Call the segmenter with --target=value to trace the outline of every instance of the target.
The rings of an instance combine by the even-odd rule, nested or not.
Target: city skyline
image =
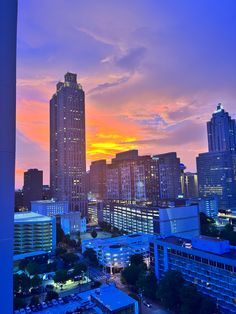
[[[174,13],[170,12],[168,2],[155,1],[134,1],[108,4],[105,0],[98,4],[88,1],[82,5],[78,2],[70,7],[62,1],[57,2],[58,9],[55,13],[53,2],[43,1],[39,4],[35,3],[25,4],[23,0],[19,3],[18,52],[17,143],[17,170],[16,187],[22,187],[22,172],[29,168],[44,169],[45,184],[49,182],[49,100],[56,84],[67,70],[76,73],[86,93],[87,153],[88,167],[90,161],[103,158],[108,159],[121,151],[138,148],[141,154],[157,154],[175,151],[191,172],[196,170],[195,158],[199,153],[207,151],[206,121],[208,121],[218,102],[222,102],[226,110],[235,118],[235,113],[233,109],[235,96],[235,78],[233,72],[235,61],[233,52],[236,45],[233,31],[235,24],[235,3],[231,0],[223,7],[214,2],[184,3],[180,6],[172,4]],[[81,12],[79,19],[74,12]],[[64,49],[70,42],[69,49]],[[63,24],[58,22],[63,18]]]

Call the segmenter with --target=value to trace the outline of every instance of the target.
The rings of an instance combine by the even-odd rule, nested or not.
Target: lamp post
[[[17,0],[2,0],[0,6],[0,198],[1,202],[0,211],[0,269],[1,273],[0,288],[0,312],[6,314],[13,314],[13,236],[14,218],[14,188],[15,166],[15,140],[16,108],[16,40],[17,18]]]

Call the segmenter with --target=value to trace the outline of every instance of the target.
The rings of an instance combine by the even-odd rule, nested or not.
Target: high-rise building
[[[70,211],[80,211],[84,217],[87,213],[86,173],[85,122],[85,96],[81,85],[77,81],[77,75],[72,73],[65,73],[65,82],[59,82],[56,87],[57,88],[55,93],[50,101],[50,185],[53,199],[69,201]]]
[[[178,196],[182,194],[181,185],[181,167],[180,160],[175,152],[169,152],[171,153],[167,153],[156,155],[154,157],[157,161],[158,159],[159,167],[159,171],[160,193],[160,198],[167,199],[174,199],[178,197]]]
[[[198,178],[196,173],[186,172],[182,172],[181,176],[181,180],[182,194],[187,198],[194,198],[198,197]]]
[[[25,172],[24,173],[24,179],[23,194],[24,206],[27,207],[30,211],[31,207],[31,201],[42,200],[43,194],[43,171],[36,169],[30,169]]]
[[[90,167],[89,178],[89,192],[93,195],[95,199],[101,200],[106,198],[107,191],[106,190],[106,160],[98,160],[92,162]]]
[[[219,199],[219,209],[230,209],[236,207],[236,190],[235,167],[235,162],[234,155],[229,151],[225,151],[223,152],[212,152],[199,154],[197,158],[197,168],[198,178],[199,192],[199,196],[204,198],[209,197],[214,195],[218,195]]]
[[[213,114],[211,120],[207,122],[208,144],[209,152],[229,151],[236,154],[236,124],[235,120],[230,117],[228,112],[225,111],[221,103],[219,103],[216,110]]]
[[[150,156],[138,156],[138,150],[132,150],[130,151],[124,152],[117,154],[115,158],[112,159],[112,163],[107,166],[106,176],[107,190],[107,199],[112,200],[123,200],[148,201],[156,203],[159,195],[159,188],[158,161]]]

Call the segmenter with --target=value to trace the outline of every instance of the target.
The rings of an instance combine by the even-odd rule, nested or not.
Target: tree
[[[231,245],[236,245],[236,232],[234,232],[234,228],[233,225],[229,224],[227,224],[221,232],[220,234],[220,238],[224,239],[229,241]]]
[[[130,263],[133,265],[133,264],[138,266],[139,265],[143,264],[144,262],[143,255],[141,254],[133,254],[135,255],[131,255],[130,259]]]
[[[33,295],[30,302],[31,307],[32,305],[36,305],[40,303],[40,300],[38,295]]]
[[[59,269],[61,270],[56,271],[54,278],[53,278],[56,283],[64,283],[66,282],[68,278],[67,271],[64,269]]]
[[[26,267],[26,271],[27,271],[29,275],[33,275],[38,274],[41,272],[41,269],[39,264],[35,262],[30,262]]]
[[[78,255],[77,255],[73,253],[67,253],[61,256],[61,257],[66,266],[73,265],[79,260],[79,259]]]
[[[215,220],[212,218],[205,215],[205,214],[206,213],[200,212],[200,230],[202,235],[210,236],[214,237],[218,237],[219,236],[219,232],[216,227],[215,224]]]
[[[55,252],[56,256],[61,256],[65,254],[66,252],[67,254],[67,249],[61,247],[57,247]]]
[[[194,314],[198,314],[199,312],[199,306],[201,303],[202,297],[198,291],[197,290],[195,286],[191,285],[187,285],[183,287],[181,295],[181,303],[182,301],[181,310],[181,314],[190,314],[188,313]]]
[[[132,264],[129,266],[125,267],[121,274],[122,277],[125,282],[129,285],[135,285],[137,281],[139,278],[140,274],[139,270],[140,270],[139,266],[135,265],[136,264]]]
[[[29,262],[25,259],[21,260],[18,266],[19,270],[20,270],[24,271]]]
[[[202,297],[201,305],[200,308],[199,313],[202,314],[207,314],[212,313],[216,314],[219,313],[219,312],[216,305],[210,298]]]
[[[90,234],[91,234],[92,238],[96,238],[97,237],[97,233],[95,229],[93,229]]]
[[[19,292],[21,284],[20,283],[20,275],[18,274],[14,274],[13,277],[13,283],[14,291],[15,293]]]
[[[56,291],[51,290],[47,292],[45,300],[46,302],[49,301],[53,300],[54,299],[58,299],[59,295]]]
[[[24,300],[20,298],[14,297],[14,309],[17,310],[18,310],[25,307],[26,306],[26,302]]]
[[[31,280],[31,286],[33,287],[37,287],[41,285],[42,284],[42,280],[36,273],[36,276],[35,274]]]
[[[181,273],[180,272],[171,270],[171,271],[166,272],[165,276],[160,280],[159,286],[157,292],[157,297],[166,308],[173,310],[177,310],[180,308],[181,304],[181,292],[183,288],[184,284],[184,280]]]
[[[77,276],[82,274],[82,272],[86,272],[87,270],[87,265],[83,263],[79,263],[74,266],[73,276]]]
[[[143,295],[149,298],[154,299],[156,298],[157,289],[158,287],[157,283],[157,279],[154,273],[152,272],[150,272],[150,273],[146,275],[146,273],[142,273],[139,276],[137,283],[137,287],[141,289],[143,291]]]
[[[21,292],[23,292],[27,293],[31,287],[31,281],[29,277],[24,273],[24,274],[19,275],[18,280],[19,278],[19,284]]]
[[[98,265],[98,261],[96,252],[91,248],[87,248],[84,252],[83,254],[85,258],[86,256],[87,260],[88,258],[90,262],[95,265]]]

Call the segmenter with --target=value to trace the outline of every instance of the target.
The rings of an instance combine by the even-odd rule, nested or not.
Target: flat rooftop
[[[136,301],[128,295],[122,291],[118,289],[113,285],[104,285],[99,288],[84,292],[78,295],[83,299],[88,300],[90,296],[94,296],[92,297],[97,300],[98,303],[102,304],[110,310],[113,311],[117,310],[135,303]]]
[[[192,250],[202,252],[220,257],[231,259],[236,261],[236,246],[235,249],[232,249],[232,245],[230,248],[230,252],[221,254],[216,254],[218,253],[208,251],[203,249],[195,248],[197,247],[190,247],[192,248],[185,247],[189,250]],[[192,241],[188,239],[181,238],[173,236],[169,236],[171,237],[161,238],[157,239],[159,240],[168,243],[176,245],[182,247],[185,245],[183,244],[192,244]],[[204,241],[204,240],[213,242],[213,244],[217,243],[221,243],[225,241],[225,240],[210,237],[206,236],[199,236],[200,239]]]
[[[47,216],[41,215],[37,213],[33,212],[19,212],[14,214],[14,223],[36,223],[47,222],[51,222],[52,218]]]

